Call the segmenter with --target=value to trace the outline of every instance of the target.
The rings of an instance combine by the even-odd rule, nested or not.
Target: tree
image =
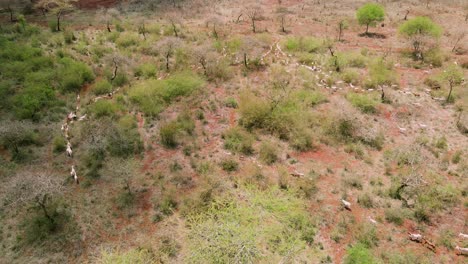
[[[36,8],[50,12],[56,16],[57,22],[57,31],[61,31],[60,24],[60,20],[62,16],[65,12],[72,11],[73,11],[75,7],[74,5],[79,0],[39,0],[36,4]]]
[[[378,22],[384,21],[385,13],[384,9],[381,5],[372,3],[367,3],[357,10],[357,13],[356,13],[358,21],[360,25],[366,25],[366,30],[365,34],[367,35],[368,34],[369,26],[373,26]]]
[[[449,86],[449,93],[446,100],[446,103],[449,103],[452,95],[453,88],[463,83],[463,72],[459,67],[455,65],[452,65],[448,67],[441,73],[441,79],[448,82]]]
[[[427,17],[416,17],[406,22],[400,26],[399,30],[399,34],[410,40],[413,47],[413,51],[416,58],[419,59],[424,60],[425,47],[429,43],[431,39],[437,39],[441,36],[442,29],[429,18]]]
[[[34,127],[32,123],[28,122],[13,122],[3,121],[0,125],[0,146],[4,148],[9,150],[13,161],[21,159],[21,151],[20,147],[30,145],[36,143],[37,139],[37,136],[34,131]]]
[[[340,22],[338,24],[338,41],[342,41],[343,31],[348,28],[348,24],[346,20],[342,19],[344,20],[340,20]]]
[[[56,225],[55,213],[49,211],[49,207],[54,198],[60,196],[64,191],[63,181],[59,180],[61,177],[52,177],[49,173],[44,171],[36,173],[27,171],[13,178],[8,184],[8,193],[5,194],[4,199],[4,204],[10,207],[15,207],[23,205],[27,205],[32,203],[38,207],[45,217],[50,223],[52,227]]]
[[[166,70],[169,71],[170,69],[170,59],[173,55],[176,48],[180,45],[180,40],[175,37],[168,37],[163,40],[158,42],[158,45],[161,55],[163,55],[165,60]]]
[[[255,22],[259,20],[261,20],[260,19],[262,15],[262,10],[260,7],[256,6],[252,6],[248,8],[247,8],[245,12],[249,18],[251,22],[252,32],[255,33],[257,32],[256,26]]]

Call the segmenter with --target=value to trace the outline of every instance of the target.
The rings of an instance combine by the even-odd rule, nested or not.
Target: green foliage
[[[344,260],[344,264],[376,264],[377,262],[369,249],[364,245],[360,243],[357,244],[347,249],[346,255]]]
[[[148,80],[141,83],[129,91],[130,100],[139,107],[146,115],[155,116],[161,112],[164,108],[167,105],[177,98],[190,95],[193,92],[199,89],[204,85],[204,81],[199,77],[193,73],[187,72],[180,73],[177,73],[164,80]]]
[[[397,83],[397,74],[393,68],[392,64],[384,61],[384,60],[379,58],[370,64],[369,69],[369,80],[364,84],[368,88],[372,88],[377,89],[380,85],[385,85],[389,86]]]
[[[98,95],[107,94],[111,92],[112,92],[112,84],[108,81],[105,79],[99,81],[94,84],[92,90],[94,94]]]
[[[88,169],[87,170],[85,174],[86,176],[92,178],[96,178],[100,177],[100,169],[103,167],[106,155],[104,148],[103,148],[99,146],[94,146],[90,148],[89,148],[83,158],[83,163],[84,163],[83,167]]]
[[[385,13],[384,9],[381,5],[373,3],[367,3],[360,7],[357,11],[356,16],[360,25],[365,25],[367,26],[366,33],[368,32],[368,28],[370,25],[373,26],[378,22],[384,21]]]
[[[294,52],[304,52],[313,53],[322,51],[324,47],[323,45],[323,41],[316,38],[310,37],[288,37],[283,44],[283,45],[287,51]]]
[[[245,155],[249,155],[253,153],[253,149],[252,145],[254,140],[251,134],[238,127],[234,127],[224,132],[222,136],[224,140],[224,146],[225,148],[234,152],[245,154]]]
[[[94,80],[94,75],[91,69],[85,64],[81,62],[74,61],[73,59],[65,57],[65,58],[60,59],[59,64],[59,68],[57,74],[61,77],[60,84],[60,88],[65,92],[75,92],[79,91],[84,84],[90,82]]]
[[[399,33],[404,36],[408,37],[421,36],[429,36],[437,38],[441,35],[442,31],[441,27],[434,23],[430,18],[426,17],[416,17],[409,20],[402,24],[399,28]]]
[[[195,124],[191,116],[187,113],[182,113],[177,119],[167,123],[161,126],[160,130],[160,134],[161,142],[165,147],[170,148],[176,148],[179,144],[179,137],[184,133],[190,135],[192,134],[195,128]]]
[[[302,102],[305,106],[312,107],[328,101],[327,97],[323,94],[317,91],[312,91],[303,89],[298,91],[293,94],[293,97],[296,97],[298,101]]]
[[[155,263],[156,261],[152,252],[146,249],[138,248],[139,249],[134,249],[124,252],[118,250],[112,251],[102,250],[100,257],[96,261],[97,263],[104,264],[126,264],[130,263],[135,264],[146,264]]]
[[[361,110],[362,112],[367,113],[376,113],[377,111],[376,107],[378,103],[378,101],[373,97],[365,94],[353,93],[349,93],[346,95],[346,99],[355,107]]]
[[[230,172],[237,171],[239,166],[238,162],[232,159],[226,159],[222,161],[221,162],[220,164],[222,169],[228,172]]]
[[[273,188],[262,192],[248,187],[245,193],[247,200],[239,201],[231,197],[219,198],[213,202],[207,211],[187,216],[187,222],[189,230],[188,236],[189,240],[190,262],[195,263],[255,263],[264,258],[270,261],[279,260],[285,257],[294,262],[298,256],[304,252],[311,252],[307,244],[312,243],[315,234],[315,230],[310,220],[309,214],[304,202],[292,193]],[[267,243],[266,247],[261,245],[261,243]]]
[[[53,89],[47,87],[35,86],[29,86],[24,89],[13,97],[14,112],[17,117],[21,119],[26,119],[37,120],[41,119],[44,110],[49,107],[56,105],[58,102],[56,98],[55,93]]]
[[[157,70],[155,65],[151,63],[144,63],[140,65],[135,69],[135,76],[140,77],[147,79],[151,78],[156,77],[156,72]]]
[[[98,118],[106,116],[113,117],[117,114],[118,108],[118,107],[113,101],[109,100],[98,100],[98,101],[91,105],[90,110],[93,115]]]
[[[375,226],[369,223],[367,224],[362,224],[358,226],[356,237],[358,243],[366,247],[366,248],[370,248],[378,246],[379,240],[379,239],[377,235],[377,231]]]
[[[269,165],[270,165],[276,162],[278,158],[278,150],[276,146],[275,146],[271,143],[267,142],[263,142],[260,147],[259,153],[261,161]]]
[[[402,209],[396,208],[389,208],[385,210],[385,218],[387,222],[393,223],[398,226],[400,226],[403,224],[405,217],[404,211]]]
[[[237,102],[234,98],[230,97],[226,99],[225,102],[225,106],[228,107],[232,108],[236,108],[238,107],[238,103]]]
[[[119,35],[115,42],[119,48],[127,48],[138,44],[139,43],[139,39],[138,34],[134,33],[123,33]]]
[[[120,192],[116,199],[117,208],[121,210],[131,207],[134,204],[135,200],[135,194],[132,193],[126,190],[124,190]]]
[[[34,211],[30,214],[27,217],[21,224],[21,227],[24,232],[23,235],[24,242],[28,244],[32,244],[38,242],[43,242],[43,241],[61,233],[61,232],[65,231],[65,227],[70,220],[70,215],[66,209],[64,204],[57,201],[45,203],[45,209],[47,212],[47,216],[44,212],[43,209],[38,207],[34,207]]]
[[[358,199],[358,203],[362,206],[366,208],[370,208],[374,207],[374,202],[370,194],[369,193],[365,193],[360,195],[359,195]]]
[[[66,147],[66,143],[67,143],[64,137],[60,135],[59,136],[55,136],[53,140],[53,148],[54,152],[59,153],[61,153],[65,151]]]
[[[357,85],[360,81],[361,76],[360,73],[354,70],[349,70],[351,69],[343,71],[342,76],[343,81],[349,84]]]
[[[114,156],[127,157],[137,154],[141,153],[143,150],[143,143],[140,137],[137,127],[137,123],[134,117],[130,115],[126,115],[121,118],[120,119],[117,126],[108,134],[107,141],[107,148],[110,154]]]

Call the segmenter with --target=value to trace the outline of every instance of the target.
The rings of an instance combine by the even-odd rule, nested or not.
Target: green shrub
[[[63,32],[64,40],[66,44],[72,44],[70,43],[74,43],[72,42],[76,40],[76,38],[73,33],[72,31],[67,30]]]
[[[376,107],[378,103],[378,101],[374,98],[368,95],[355,93],[349,93],[345,96],[351,104],[355,107],[361,110],[362,112],[367,113],[376,113],[377,111]]]
[[[192,73],[186,72],[177,73],[164,80],[148,80],[135,87],[129,92],[130,100],[135,104],[146,114],[154,116],[161,112],[166,105],[170,103],[178,97],[187,96],[196,90],[201,88],[204,82],[200,77]]]
[[[457,164],[462,160],[463,152],[462,150],[457,150],[453,155],[451,160],[453,164]]]
[[[169,148],[176,148],[179,143],[178,138],[181,133],[185,133],[191,136],[195,128],[195,124],[191,116],[186,112],[182,112],[177,118],[177,119],[162,125],[160,129],[160,133],[161,143],[165,146]]]
[[[306,129],[297,129],[292,132],[290,136],[290,143],[293,148],[297,150],[302,152],[306,151],[313,150],[315,147],[313,143],[312,135],[310,131]]]
[[[357,230],[356,239],[358,243],[366,247],[366,248],[370,248],[378,246],[379,240],[378,236],[377,235],[377,231],[375,226],[369,223],[367,224],[363,224],[359,225]]]
[[[160,129],[160,133],[161,143],[168,148],[175,148],[178,144],[177,138],[177,134],[179,130],[179,126],[178,126],[177,122],[169,122],[168,124],[162,125]]]
[[[226,99],[225,102],[225,106],[228,107],[232,108],[236,108],[238,107],[238,103],[237,102],[234,98],[230,97]]]
[[[380,87],[378,86],[385,85],[389,86],[397,83],[397,75],[394,69],[392,63],[386,62],[382,59],[378,59],[369,65],[369,75],[370,79],[365,82],[366,88],[372,88],[376,89]]]
[[[92,178],[96,178],[100,177],[100,170],[103,166],[106,155],[105,151],[102,147],[98,146],[93,146],[92,148],[88,149],[86,153],[83,158],[83,167],[88,169],[87,170],[85,174],[86,176]]]
[[[147,79],[151,78],[156,77],[156,72],[157,70],[155,65],[150,63],[146,63],[139,65],[135,70],[135,76],[140,77]]]
[[[438,39],[442,32],[442,28],[433,22],[430,18],[426,17],[416,17],[409,20],[402,24],[399,28],[399,34],[406,38],[410,40],[413,50],[413,54],[416,59],[420,59],[424,60],[425,50],[426,46],[430,46],[426,43],[431,39]]]
[[[259,153],[261,161],[269,165],[274,163],[277,161],[278,157],[278,149],[271,143],[267,142],[263,142],[260,147]]]
[[[239,200],[231,196],[218,198],[209,204],[206,210],[188,216],[187,220],[189,231],[188,238],[189,262],[196,263],[229,263],[233,262],[244,263],[256,263],[264,259],[279,259],[286,258],[295,259],[300,256],[313,254],[309,246],[314,240],[315,230],[303,200],[291,193],[274,188],[261,191],[248,186],[245,192],[250,201]]]
[[[247,132],[238,127],[234,127],[225,131],[222,136],[224,140],[224,148],[234,152],[241,153],[247,155],[253,154],[253,148],[252,146],[254,138]]]
[[[103,264],[125,264],[129,263],[142,264],[153,263],[157,261],[154,257],[154,253],[146,249],[139,248],[137,249],[132,249],[128,251],[124,252],[118,250],[110,251],[102,250],[99,259],[95,262]]]
[[[55,92],[52,88],[37,86],[29,86],[24,89],[13,97],[14,112],[17,117],[21,119],[25,119],[38,120],[42,117],[43,112],[48,108],[55,105],[59,102],[56,98]]]
[[[370,208],[374,207],[374,202],[372,198],[368,193],[365,193],[358,196],[358,203],[362,206],[366,208]]]
[[[370,251],[365,245],[359,243],[347,249],[345,258],[344,259],[344,264],[377,264],[377,262]]]
[[[119,35],[115,42],[117,46],[123,48],[127,48],[131,46],[137,45],[139,42],[139,38],[137,34],[135,33],[123,33]]]
[[[323,94],[317,91],[303,90],[299,90],[293,95],[300,101],[305,105],[309,107],[312,107],[317,105],[328,101],[326,96]]]
[[[112,85],[106,80],[104,79],[99,81],[94,84],[92,90],[94,94],[98,95],[107,94],[111,92],[112,92]]]
[[[54,235],[57,235],[65,231],[65,227],[70,220],[69,212],[65,210],[64,206],[61,202],[57,201],[47,202],[45,208],[49,217],[46,216],[42,209],[38,207],[39,206],[34,207],[34,211],[28,215],[26,219],[21,224],[21,229],[24,231],[23,236],[24,241],[29,244],[32,244],[36,242],[42,242],[47,239]]]
[[[121,87],[126,84],[128,83],[128,78],[126,73],[125,73],[119,72],[121,73],[117,73],[113,81],[112,79],[112,84],[117,87]]]
[[[220,165],[221,165],[222,169],[228,172],[230,172],[237,171],[238,169],[239,164],[234,160],[232,159],[226,159],[222,161]]]
[[[135,200],[135,194],[132,193],[126,190],[124,190],[120,192],[116,199],[117,208],[121,210],[131,207],[134,204]]]
[[[109,100],[99,100],[92,105],[91,104],[90,110],[93,115],[98,118],[106,116],[113,117],[117,114],[118,108],[118,106],[113,101]]]
[[[60,61],[60,65],[57,73],[60,78],[60,86],[63,91],[70,92],[74,92],[79,91],[84,84],[90,82],[94,80],[94,75],[91,69],[84,63],[75,61],[70,58],[62,58]]]
[[[455,234],[452,230],[448,229],[443,229],[445,230],[441,230],[437,243],[438,244],[444,246],[449,250],[453,250],[454,248],[455,242],[454,244],[453,238],[455,235]]]
[[[137,127],[137,123],[134,117],[129,115],[120,118],[117,126],[108,134],[107,139],[107,148],[112,156],[128,157],[131,155],[138,154],[143,151],[143,143],[140,137]]]
[[[361,75],[358,71],[354,70],[348,70],[350,69],[343,71],[342,76],[343,81],[349,84],[357,85],[360,81],[360,77]]]
[[[53,148],[54,152],[59,153],[61,153],[65,151],[66,147],[66,141],[64,137],[60,135],[61,136],[58,136],[54,137],[53,142]]]
[[[402,209],[394,208],[389,208],[385,210],[385,218],[387,222],[393,223],[398,226],[400,226],[403,224],[405,217],[404,211]]]
[[[310,53],[319,52],[324,49],[323,48],[323,41],[320,40],[312,37],[290,37],[285,40],[284,44],[283,44],[286,50],[292,52],[306,52]]]

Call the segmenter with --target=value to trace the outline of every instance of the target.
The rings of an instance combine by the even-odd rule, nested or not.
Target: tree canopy
[[[366,35],[368,32],[369,25],[374,25],[377,23],[375,22],[380,22],[384,20],[385,14],[384,8],[381,5],[373,3],[367,3],[357,10],[356,16],[360,25],[366,25]]]

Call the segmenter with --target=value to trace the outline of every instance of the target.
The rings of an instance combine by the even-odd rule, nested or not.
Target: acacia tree
[[[54,177],[50,175],[50,173],[42,171],[37,173],[28,171],[12,178],[11,182],[8,183],[8,191],[4,196],[4,204],[8,206],[17,208],[19,206],[33,204],[41,211],[44,217],[48,220],[53,228],[56,224],[56,220],[55,218],[57,215],[50,211],[51,202],[57,197],[63,194],[64,190],[63,181],[57,180],[61,177]]]
[[[348,22],[346,20],[342,19],[338,24],[338,40],[340,43],[341,39],[342,41],[343,31],[348,28]]]
[[[180,41],[178,38],[174,37],[168,37],[158,42],[158,48],[160,51],[160,53],[164,58],[167,72],[168,71],[170,70],[170,60],[174,53],[175,49],[179,46],[180,46]]]
[[[378,22],[384,21],[385,13],[384,9],[381,5],[373,3],[367,3],[357,10],[356,16],[360,25],[366,25],[366,29],[365,34],[368,35],[369,26],[373,26]]]
[[[262,15],[262,9],[258,6],[249,6],[245,11],[245,12],[249,18],[251,24],[252,32],[255,33],[257,32],[256,23],[256,21],[260,20],[260,19]]]
[[[75,8],[74,4],[75,4],[79,1],[77,0],[40,0],[36,3],[35,7],[44,11],[50,12],[56,16],[57,27],[56,30],[61,32],[60,23],[62,15],[66,12],[73,11]]]
[[[447,68],[441,73],[441,79],[447,81],[449,85],[449,93],[446,99],[446,103],[450,102],[453,89],[455,87],[462,84],[463,82],[463,72],[460,68],[455,65],[452,65]]]
[[[429,18],[427,17],[416,17],[406,22],[400,26],[399,30],[399,34],[406,38],[411,42],[413,49],[414,54],[416,59],[424,60],[424,54],[428,45],[431,41],[440,37],[442,29]]]

